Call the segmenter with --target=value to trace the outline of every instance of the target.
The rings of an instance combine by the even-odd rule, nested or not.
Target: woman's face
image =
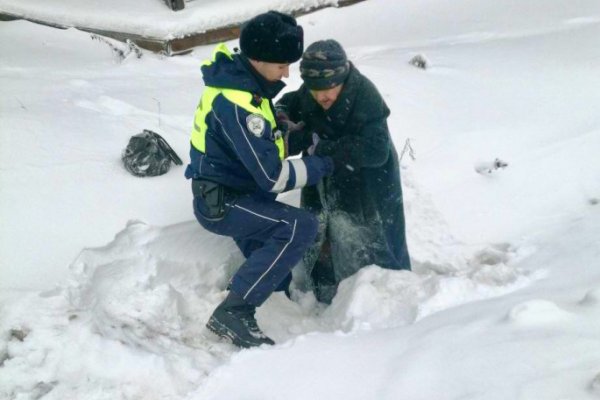
[[[328,89],[318,90],[310,90],[310,92],[315,101],[325,110],[327,110],[334,104],[338,97],[343,87],[343,84],[341,84]]]

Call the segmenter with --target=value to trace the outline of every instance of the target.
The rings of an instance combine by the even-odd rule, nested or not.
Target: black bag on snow
[[[131,137],[127,146],[121,156],[125,169],[135,176],[141,177],[162,175],[169,171],[172,162],[178,165],[182,165],[182,161],[166,141],[165,139],[155,132],[146,129],[141,133]]]
[[[165,4],[172,10],[174,11],[178,11],[184,9],[185,7],[184,0],[164,0]]]

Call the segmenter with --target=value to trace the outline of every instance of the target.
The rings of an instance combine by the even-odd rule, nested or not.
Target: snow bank
[[[28,293],[26,297],[4,304],[1,331],[0,352],[5,376],[18,378],[0,378],[0,392],[10,396],[20,393],[47,393],[48,398],[87,397],[94,393],[117,397],[127,393],[146,398],[177,398],[197,387],[219,366],[228,364],[237,350],[230,345],[219,341],[203,327],[215,306],[223,299],[228,280],[243,259],[232,240],[207,233],[194,221],[161,228],[151,226],[139,221],[130,221],[111,243],[103,247],[84,250],[72,264],[67,284],[39,295]],[[305,340],[321,342],[327,333],[345,336],[412,325],[420,319],[439,311],[474,300],[498,296],[528,285],[533,277],[516,267],[517,253],[513,249],[492,247],[481,249],[467,257],[465,264],[452,266],[452,271],[441,274],[431,271],[423,273],[384,270],[375,265],[366,268],[341,283],[339,293],[329,308],[317,303],[312,293],[303,293],[301,280],[295,279],[292,302],[280,293],[272,296],[256,315],[267,334],[274,338],[282,349],[294,347]],[[513,311],[515,321],[521,312]],[[591,294],[585,302],[594,302]]]
[[[0,292],[0,398],[93,399],[279,399],[335,398],[354,399],[592,399],[600,397],[600,318],[599,165],[596,154],[600,144],[599,94],[598,1],[592,0],[568,4],[538,0],[432,2],[373,0],[351,7],[303,16],[308,41],[330,37],[339,38],[358,67],[377,84],[393,112],[388,121],[398,150],[410,136],[417,160],[404,159],[402,172],[409,244],[415,271],[387,271],[371,265],[344,281],[332,305],[326,308],[305,292],[301,275],[296,275],[291,300],[277,293],[257,312],[260,325],[279,345],[240,352],[208,335],[202,325],[224,295],[228,279],[242,258],[232,241],[206,233],[192,218],[189,188],[178,169],[150,181],[132,178],[120,167],[118,156],[130,136],[145,127],[159,131],[182,156],[188,151],[190,120],[202,86],[197,66],[212,50],[206,46],[187,56],[169,59],[149,56],[116,64],[109,48],[77,30],[60,31],[19,21],[0,24],[1,90],[0,181],[0,223],[1,283],[9,288]],[[474,163],[499,157],[510,165],[489,175],[474,172]],[[430,64],[426,72],[407,64],[414,54],[425,54]],[[44,292],[18,291],[16,282],[52,287]],[[297,71],[292,71],[290,89],[300,84]],[[285,201],[298,202],[298,192],[289,194]],[[243,15],[251,9],[237,5]]]

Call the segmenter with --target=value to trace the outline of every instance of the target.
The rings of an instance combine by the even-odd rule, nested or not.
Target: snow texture
[[[143,51],[143,57],[116,57],[111,47],[76,29],[59,30],[19,20],[0,24],[0,399],[353,399],[590,400],[600,398],[600,161],[600,90],[600,4],[596,1],[417,1],[369,0],[350,7],[325,9],[298,19],[306,31],[306,43],[332,37],[341,41],[354,64],[378,86],[392,112],[388,122],[398,151],[408,142],[416,157],[403,157],[401,167],[408,240],[414,271],[389,271],[372,264],[342,282],[331,306],[320,305],[306,289],[306,279],[296,267],[291,300],[276,293],[257,312],[258,323],[278,345],[241,351],[214,338],[203,325],[226,293],[227,282],[243,259],[232,240],[205,232],[193,218],[189,185],[178,165],[161,177],[139,179],[125,172],[119,158],[130,136],[150,128],[163,136],[179,155],[187,155],[192,118],[202,87],[199,64],[212,53],[212,46],[199,47],[188,55],[168,58]],[[292,1],[228,2],[190,1],[183,12],[173,13],[157,0],[140,10],[132,2],[112,1],[37,1],[0,0],[0,10],[72,24],[78,22],[174,37],[196,29],[248,18],[264,8],[286,9]],[[510,166],[490,174],[473,171],[499,156]],[[427,54],[428,69],[418,69],[407,62],[417,54]],[[292,68],[288,90],[301,84],[296,63]],[[281,200],[297,206],[299,192],[283,194]]]

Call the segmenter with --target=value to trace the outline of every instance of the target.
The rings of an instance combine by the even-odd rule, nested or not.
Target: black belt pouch
[[[223,219],[226,213],[225,200],[225,190],[224,186],[214,182],[205,180],[192,180],[192,192],[195,197],[200,197],[203,201],[205,206],[204,215],[207,219],[217,221]]]

